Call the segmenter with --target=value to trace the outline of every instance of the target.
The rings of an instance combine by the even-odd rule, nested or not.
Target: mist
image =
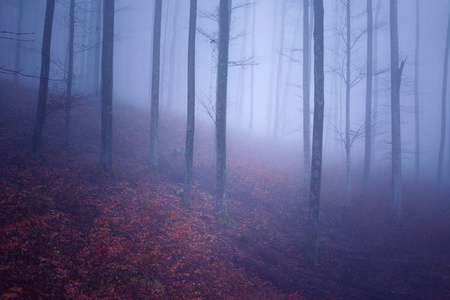
[[[191,1],[162,0],[159,61],[154,59],[156,0],[75,0],[72,20],[69,0],[56,0],[54,8],[48,78],[42,78],[44,27],[47,3],[53,0],[1,0],[0,5],[0,69],[1,197],[2,201],[0,265],[6,276],[0,283],[0,294],[30,297],[40,289],[40,297],[145,298],[277,298],[444,298],[449,296],[450,235],[450,111],[445,62],[450,5],[446,0],[398,0],[398,31],[399,59],[404,65],[400,73],[401,179],[401,222],[392,222],[392,162],[390,1],[372,0],[372,66],[368,68],[368,1],[324,0],[324,105],[321,201],[316,263],[311,265],[304,256],[310,194],[310,171],[315,99],[314,4],[309,3],[309,49],[304,49],[304,1],[284,0],[219,1],[197,0],[195,36],[195,133],[192,137],[193,152],[189,155],[188,74]],[[113,61],[104,62],[104,34],[105,2],[113,3]],[[33,151],[43,79],[48,79],[44,105],[42,138]],[[228,4],[228,46],[222,49],[220,5]],[[224,123],[221,118],[222,55],[227,48]],[[106,81],[101,69],[106,63],[113,69],[112,84]],[[111,110],[104,108],[107,88],[111,88]],[[367,95],[370,95],[370,127],[366,126]],[[41,254],[32,251],[48,244],[58,250],[46,250]],[[304,69],[305,50],[309,52],[309,70]],[[148,161],[154,148],[158,156],[154,163]],[[25,275],[26,264],[34,267],[31,275]],[[14,241],[26,245],[20,254]],[[309,82],[309,99],[305,97],[305,82]],[[151,103],[158,103],[157,120]],[[158,90],[151,83],[157,77],[159,81]],[[98,279],[87,276],[91,269]],[[71,49],[71,21],[74,29]],[[351,16],[347,23],[347,5]]]

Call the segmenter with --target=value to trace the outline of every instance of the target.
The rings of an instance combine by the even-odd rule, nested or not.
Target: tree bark
[[[400,97],[401,75],[405,61],[403,60],[401,65],[399,66],[398,26],[397,15],[397,0],[390,0],[390,32],[391,54],[391,122],[392,132],[391,136],[392,140],[392,203],[392,220],[395,225],[399,225],[401,221],[402,191],[402,178],[401,143],[401,131],[400,108]]]
[[[152,72],[152,80],[151,103],[150,133],[150,165],[151,169],[156,170],[158,167],[158,136],[159,114],[159,94],[160,72],[160,51],[161,29],[162,0],[156,0],[155,7],[153,39],[153,49]]]
[[[64,144],[64,148],[68,149],[69,145],[70,125],[71,106],[72,98],[73,69],[74,57],[74,40],[75,18],[75,0],[70,0],[69,23],[69,40],[68,44],[69,48],[68,59],[68,74],[66,90],[65,105],[65,125]]]
[[[34,158],[39,158],[41,154],[40,152],[42,133],[44,127],[45,121],[48,91],[48,86],[50,66],[50,56],[53,18],[55,5],[55,0],[47,0],[44,26],[41,61],[40,83],[38,95],[38,101],[37,106],[36,119],[32,138],[31,153]]]
[[[197,0],[190,0],[190,7],[189,31],[188,44],[188,81],[187,104],[187,123],[186,136],[185,159],[185,178],[184,185],[183,204],[187,206],[191,206],[191,191],[192,183],[193,161],[194,140],[195,124],[195,51],[196,29],[197,7]]]
[[[309,263],[317,263],[318,259],[317,254],[317,243],[319,224],[320,193],[321,189],[322,159],[323,130],[324,112],[324,20],[324,15],[323,0],[315,0],[314,3],[314,90],[314,109],[313,132],[312,162],[309,206],[308,223],[305,246],[307,259]]]
[[[372,148],[371,144],[372,140],[372,89],[373,67],[373,52],[373,23],[372,4],[372,0],[367,0],[367,66],[366,89],[366,96],[365,119],[365,146],[364,163],[363,180],[363,184],[364,188],[368,187],[370,171],[371,167],[371,152]]]
[[[310,68],[310,52],[309,13],[309,0],[304,0],[303,3],[303,149],[304,153],[303,157],[304,169],[304,183],[307,187],[310,183],[311,161],[310,148],[311,150],[310,135]]]
[[[103,32],[102,55],[102,92],[101,96],[102,100],[101,111],[101,144],[100,167],[104,172],[111,173],[112,171],[112,131],[113,121],[112,117],[113,109],[113,59],[114,37],[114,20],[115,0],[104,0],[103,9]]]
[[[227,90],[228,68],[229,37],[230,25],[230,10],[231,6],[228,0],[220,0],[219,9],[219,38],[218,61],[217,78],[216,101],[216,187],[215,210],[227,218],[226,203],[226,126],[227,104]]]

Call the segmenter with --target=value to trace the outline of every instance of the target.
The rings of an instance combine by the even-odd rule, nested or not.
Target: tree
[[[66,91],[65,104],[65,124],[64,147],[66,150],[69,146],[70,123],[70,119],[72,96],[73,70],[74,64],[74,40],[75,18],[75,0],[70,0],[69,19],[69,40],[68,44],[69,48],[68,59],[68,74]]]
[[[438,188],[440,188],[442,175],[443,163],[444,150],[445,146],[446,124],[446,112],[447,90],[448,64],[449,53],[450,47],[450,16],[449,16],[446,41],[444,58],[443,81],[442,89],[441,112],[441,129],[440,144],[438,160],[438,165],[437,182]]]
[[[153,37],[152,79],[151,96],[151,107],[150,130],[150,167],[155,170],[158,168],[158,140],[159,106],[159,93],[160,71],[160,51],[161,29],[162,0],[156,0],[155,7]]]
[[[310,97],[310,55],[309,12],[309,0],[304,0],[303,3],[303,130],[304,164],[304,182],[307,186],[310,182],[311,159],[310,152],[311,147],[310,142],[310,103],[309,105]]]
[[[371,166],[371,152],[372,148],[371,144],[372,140],[372,88],[373,66],[373,23],[372,4],[372,0],[367,0],[367,66],[366,89],[366,94],[365,117],[365,145],[364,162],[363,181],[363,185],[366,189],[368,184]]]
[[[112,128],[113,124],[112,115],[113,105],[112,101],[113,91],[113,59],[114,37],[114,18],[115,0],[104,0],[103,11],[103,32],[102,55],[102,72],[101,119],[101,143],[100,166],[102,170],[108,173],[112,172]]]
[[[192,180],[193,158],[194,141],[195,121],[195,52],[196,30],[197,8],[197,0],[191,0],[190,5],[189,33],[188,44],[188,81],[187,104],[187,123],[186,136],[185,159],[185,178],[184,185],[183,204],[187,206],[191,206],[191,190]]]
[[[416,27],[415,50],[415,64],[414,87],[414,91],[415,99],[414,104],[415,126],[415,185],[417,186],[419,182],[420,170],[420,130],[419,107],[419,49],[420,45],[419,41],[420,35],[419,28],[420,30],[420,25],[419,0],[416,0]]]
[[[314,108],[313,133],[311,177],[310,192],[308,222],[306,237],[306,254],[307,260],[311,263],[317,263],[317,243],[319,224],[320,193],[321,187],[322,159],[323,130],[324,112],[324,15],[323,0],[315,0],[314,3]]]
[[[23,17],[24,4],[23,1],[25,0],[19,0],[18,7],[17,29],[17,33],[22,33]],[[19,37],[16,41],[15,59],[14,68],[16,70],[20,70],[21,54],[21,40]],[[18,82],[19,77],[15,75],[14,82]]]
[[[44,23],[44,27],[42,47],[41,62],[40,83],[38,95],[38,99],[36,117],[34,129],[32,137],[31,153],[34,158],[40,158],[40,149],[42,136],[42,132],[44,127],[45,121],[48,91],[48,86],[50,66],[50,60],[51,38],[52,33],[53,19],[55,4],[55,0],[47,0],[46,7],[46,11]]]
[[[400,94],[401,78],[405,60],[403,60],[399,66],[398,26],[397,15],[397,0],[390,0],[390,34],[391,70],[391,125],[392,131],[391,135],[392,143],[392,198],[393,202],[392,211],[392,220],[394,224],[399,225],[401,220],[402,190],[402,178],[401,143],[401,130],[400,107]]]
[[[219,9],[219,34],[218,57],[217,82],[216,97],[216,115],[215,119],[216,123],[216,186],[215,209],[226,221],[228,218],[226,207],[226,130],[227,108],[227,90],[228,68],[229,40],[230,30],[231,0],[220,0]]]

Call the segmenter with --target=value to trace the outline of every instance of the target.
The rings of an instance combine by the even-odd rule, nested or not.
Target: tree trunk
[[[175,6],[174,12],[174,16],[172,30],[173,33],[172,36],[170,54],[169,81],[168,79],[168,92],[167,107],[168,111],[172,111],[173,105],[173,92],[175,88],[176,84],[174,84],[174,77],[176,61],[176,55],[178,36],[178,31],[177,26],[179,18],[179,10],[181,1],[176,1]]]
[[[312,162],[308,222],[306,237],[306,256],[309,263],[317,263],[317,243],[319,224],[320,195],[321,187],[322,159],[323,130],[324,112],[324,20],[324,15],[323,0],[315,0],[314,3],[314,90],[314,109],[313,132]]]
[[[391,115],[392,137],[392,196],[393,200],[392,207],[392,220],[395,225],[399,225],[401,221],[402,191],[402,178],[401,143],[401,131],[400,108],[400,97],[401,75],[405,61],[403,59],[401,66],[399,66],[398,26],[397,15],[397,0],[390,0],[390,32],[391,54]]]
[[[197,0],[191,0],[190,5],[189,33],[188,44],[188,81],[187,104],[187,123],[186,136],[185,159],[185,178],[184,185],[183,204],[187,206],[191,206],[191,193],[192,179],[193,159],[194,141],[195,119],[195,45],[196,29],[197,7]]]
[[[414,179],[416,188],[419,184],[420,172],[420,130],[419,107],[419,49],[420,45],[419,41],[420,35],[420,15],[419,0],[416,0],[416,29],[415,52],[415,66],[414,85],[415,103],[414,108],[415,114],[414,112],[415,118],[415,181]]]
[[[95,31],[96,36],[95,40],[98,45],[95,48],[95,53],[94,74],[94,91],[95,95],[99,95],[100,93],[100,88],[101,74],[100,70],[101,64],[101,45],[102,15],[102,1],[100,0],[92,0],[97,2],[96,11],[97,9],[96,22],[96,33]]]
[[[372,4],[372,0],[367,0],[367,66],[366,89],[365,126],[365,150],[364,163],[363,180],[363,184],[364,188],[367,188],[369,180],[370,171],[371,167],[371,152],[372,148],[371,144],[372,140],[372,92],[373,60],[372,56],[373,46],[373,23]]]
[[[277,70],[276,96],[275,97],[275,107],[274,130],[274,139],[278,138],[279,130],[279,125],[281,117],[280,112],[281,92],[283,80],[283,57],[285,34],[286,14],[286,10],[287,0],[282,0],[281,13],[281,22],[280,35],[280,39]]]
[[[64,148],[68,149],[69,145],[70,125],[71,104],[72,100],[72,92],[73,74],[74,52],[74,40],[75,18],[75,0],[70,0],[69,23],[69,40],[68,44],[69,48],[68,59],[68,76],[66,89],[65,106],[65,125],[64,144]]]
[[[345,137],[346,163],[347,194],[347,201],[350,201],[351,193],[351,148],[350,125],[350,105],[351,77],[351,47],[350,43],[351,35],[351,13],[350,7],[351,3],[350,0],[347,0],[346,7],[346,104]]]
[[[21,40],[19,37],[16,41],[15,57],[14,70],[19,71],[20,71],[21,51]],[[17,31],[17,33],[22,33],[23,21],[23,11],[24,9],[23,0],[19,0],[18,7]],[[18,82],[19,78],[18,74],[14,78],[14,82]]]
[[[311,70],[310,63],[310,52],[309,15],[309,0],[304,0],[303,3],[303,147],[304,155],[303,159],[304,165],[304,183],[307,187],[310,182],[311,163],[310,148],[311,150],[310,137],[310,68]]]
[[[447,87],[448,67],[448,63],[450,44],[450,16],[449,16],[446,41],[444,58],[443,81],[442,89],[441,124],[441,132],[439,153],[438,162],[437,184],[439,189],[441,185],[442,174],[443,164],[443,160],[445,144],[446,126],[446,115]]]
[[[152,77],[151,107],[150,132],[150,165],[151,169],[156,170],[158,167],[158,134],[159,112],[159,93],[160,71],[160,50],[161,26],[162,0],[156,0],[154,20],[153,43]]]
[[[253,129],[254,115],[254,99],[255,79],[255,68],[253,64],[251,66],[251,87],[250,102],[250,106],[249,127],[251,131]],[[256,56],[255,55],[255,42],[256,22],[256,5],[255,3],[253,8],[252,25],[252,57]]]
[[[114,37],[114,20],[115,0],[104,0],[103,7],[103,32],[102,55],[102,86],[101,124],[101,144],[100,167],[104,172],[111,173],[112,171],[112,131],[113,121],[112,116],[113,104],[112,100],[113,94],[113,59]]]
[[[373,114],[372,123],[373,125],[371,137],[372,138],[371,145],[372,149],[371,153],[373,158],[375,155],[375,138],[377,134],[378,120],[378,89],[379,83],[378,74],[373,77]],[[378,27],[374,30],[373,41],[373,64],[372,62],[374,73],[378,73]],[[376,7],[375,20],[375,24],[379,24],[379,15],[381,4],[381,0],[379,0]]]
[[[227,103],[227,88],[228,66],[229,39],[231,6],[228,0],[220,0],[219,9],[219,33],[218,66],[217,73],[216,106],[216,187],[215,210],[227,218],[226,203],[226,125]]]
[[[48,91],[48,86],[50,66],[50,56],[53,18],[55,5],[55,0],[47,0],[44,26],[41,61],[40,83],[38,95],[38,101],[37,106],[36,119],[32,138],[31,153],[34,158],[40,158],[40,149],[43,129],[45,122],[46,111]]]

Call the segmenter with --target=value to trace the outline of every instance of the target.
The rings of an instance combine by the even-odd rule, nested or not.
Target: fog
[[[42,87],[43,37],[46,6],[51,0],[0,0],[0,238],[0,298],[141,298],[296,299],[300,297],[350,299],[445,298],[449,296],[450,115],[449,93],[442,99],[449,80],[444,81],[446,39],[450,40],[450,0],[398,0],[399,59],[405,63],[401,77],[401,188],[399,222],[392,217],[395,201],[391,133],[391,74],[390,0],[373,0],[373,49],[370,133],[366,125],[368,19],[367,0],[324,0],[324,29],[325,101],[320,207],[316,230],[316,262],[309,261],[305,232],[311,229],[312,194],[304,149],[312,146],[304,137],[304,74],[309,73],[310,138],[313,132],[314,84],[313,4],[309,12],[310,31],[304,36],[304,0],[231,0],[225,131],[221,131],[220,110],[221,70],[219,27],[219,5],[225,0],[198,0],[195,48],[195,137],[193,157],[189,163],[188,62],[189,13],[191,1],[162,0],[159,84],[159,120],[152,124],[152,71],[156,0],[74,0],[73,79],[70,75],[70,0],[56,0],[51,36],[49,88],[45,96],[41,138],[35,144]],[[114,15],[112,106],[114,114],[108,111],[109,85],[102,74],[102,54],[111,42],[104,33],[103,21]],[[367,183],[364,179],[366,134],[371,137],[370,171]],[[346,5],[350,3],[350,40],[347,40]],[[303,69],[303,56],[309,50],[311,70]],[[347,74],[347,46],[351,49],[350,78]],[[159,133],[153,157],[153,128]],[[114,14],[109,14],[105,4],[115,3]],[[311,40],[310,50],[302,48],[306,36]],[[109,169],[102,165],[109,154]],[[187,179],[191,163],[193,179]],[[184,203],[187,193],[193,202]]]
[[[273,1],[259,1],[256,5],[255,29],[252,28],[253,6],[233,9],[231,29],[230,61],[237,62],[237,66],[230,65],[228,89],[228,126],[230,130],[250,131],[251,67],[255,70],[253,93],[255,118],[252,133],[269,137],[274,135],[274,103],[277,96],[282,106],[279,115],[280,129],[275,142],[298,142],[299,150],[302,138],[302,4],[297,1],[287,1],[285,19],[281,20],[283,6]],[[420,172],[423,179],[433,180],[436,175],[440,128],[442,79],[448,2],[440,0],[424,2],[420,12],[419,92],[420,98]],[[149,110],[153,8],[153,1],[116,1],[114,60],[114,100]],[[161,81],[160,108],[185,115],[187,82],[187,39],[189,2],[164,1],[163,6]],[[345,83],[336,73],[340,57],[346,51],[339,33],[345,24],[345,9],[341,1],[327,1],[325,5],[326,105],[324,156],[325,161],[339,163],[344,161],[344,145],[339,139],[336,128],[342,133],[345,116]],[[406,183],[414,177],[414,99],[415,7],[409,0],[399,1],[399,42],[401,59],[406,59],[401,88],[403,172]],[[389,57],[389,7],[386,1],[375,1],[374,6],[378,6],[376,32],[377,68],[385,71],[375,77],[379,87],[373,91],[373,102],[377,101],[376,113],[378,117],[373,149],[373,159],[379,169],[389,172],[390,108]],[[196,76],[197,117],[199,121],[212,124],[203,104],[214,103],[216,78],[217,42],[212,40],[217,34],[217,20],[210,16],[217,15],[217,4],[212,1],[199,1],[199,11],[196,62],[197,69]],[[77,95],[93,95],[92,69],[95,62],[95,52],[97,48],[96,1],[81,1],[76,6],[75,55],[75,69],[74,90]],[[33,35],[23,35],[21,73],[38,77],[45,1],[25,1],[23,31]],[[51,51],[51,90],[57,93],[64,93],[64,81],[67,56],[68,26],[68,1],[57,1]],[[365,97],[365,78],[351,89],[351,129],[357,131],[364,123]],[[4,32],[17,32],[17,1],[1,1],[1,27]],[[364,32],[352,51],[352,73],[364,72],[366,51],[366,36]],[[352,10],[352,39],[365,30],[365,3],[355,1]],[[1,66],[14,71],[15,40],[1,38]],[[359,138],[352,146],[353,167],[355,174],[362,173],[364,138]],[[19,76],[20,83],[37,86],[38,79]],[[280,40],[282,24],[284,28],[284,40],[282,46]],[[444,155],[444,165],[448,166],[448,155]],[[311,95],[311,117],[313,109],[313,95]],[[236,2],[237,7],[245,2]],[[2,74],[7,79],[12,75]],[[447,184],[450,177],[444,176]]]

